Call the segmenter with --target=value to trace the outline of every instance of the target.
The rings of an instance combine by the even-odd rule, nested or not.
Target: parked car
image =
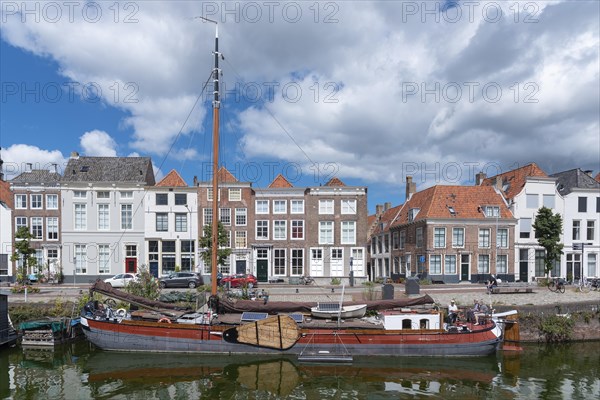
[[[234,274],[221,279],[221,284],[226,286],[229,282],[230,287],[247,287],[252,288],[258,286],[256,277],[251,274]]]
[[[186,287],[193,288],[203,285],[203,279],[201,275],[197,273],[189,272],[174,272],[165,277],[165,275],[159,279],[159,286],[162,288]]]
[[[136,274],[128,273],[124,273],[122,274],[118,274],[110,278],[105,279],[104,282],[110,284],[112,287],[119,288],[125,287],[130,282],[138,279],[138,275]]]

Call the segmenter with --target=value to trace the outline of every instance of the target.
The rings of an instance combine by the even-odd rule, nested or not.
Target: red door
[[[137,259],[135,258],[126,258],[125,263],[126,264],[125,269],[127,273],[137,273]]]

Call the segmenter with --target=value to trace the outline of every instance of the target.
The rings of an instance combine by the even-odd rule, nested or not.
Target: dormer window
[[[408,218],[408,222],[413,222],[417,215],[420,210],[419,208],[413,208],[409,210]]]
[[[485,216],[488,218],[492,218],[499,217],[500,215],[500,207],[498,206],[485,206],[484,208]]]
[[[456,216],[457,213],[456,212],[453,206],[447,206],[447,207],[449,211],[452,216]]]

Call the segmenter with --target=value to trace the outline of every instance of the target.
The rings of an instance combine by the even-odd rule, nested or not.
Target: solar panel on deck
[[[303,314],[295,313],[293,314],[289,314],[289,315],[294,321],[298,323],[302,323],[304,318]]]
[[[257,321],[265,319],[268,317],[268,313],[250,312],[244,312],[241,317],[241,321]]]
[[[318,305],[318,310],[321,311],[339,311],[340,309],[340,304],[338,303],[323,303],[319,302]]]

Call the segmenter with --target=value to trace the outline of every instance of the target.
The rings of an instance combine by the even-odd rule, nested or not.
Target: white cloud
[[[93,156],[114,157],[118,155],[116,149],[117,145],[113,138],[106,132],[98,130],[95,130],[84,133],[80,138],[80,144],[84,154],[87,156]]]
[[[62,154],[59,150],[44,150],[32,145],[20,144],[16,144],[6,148],[2,148],[1,157],[4,162],[3,166],[4,176],[4,180],[9,180],[28,170],[28,164],[31,164],[32,169],[44,170],[45,169],[54,172],[55,170],[61,174],[68,160]]]

